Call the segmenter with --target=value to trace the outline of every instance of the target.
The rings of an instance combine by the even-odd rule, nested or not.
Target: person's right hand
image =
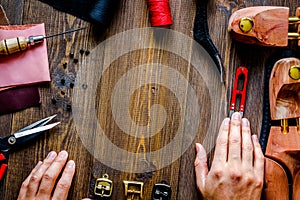
[[[202,145],[196,144],[197,155],[195,162],[195,166],[197,186],[204,199],[225,200],[260,200],[263,185],[264,171],[264,157],[256,135],[251,136],[250,125],[249,121],[246,119],[241,119],[241,115],[238,113],[234,113],[231,121],[228,117],[222,123],[217,140],[213,162],[210,170],[208,170],[207,159],[207,155],[205,150]]]

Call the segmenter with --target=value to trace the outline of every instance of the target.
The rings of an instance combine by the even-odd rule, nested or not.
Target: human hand
[[[75,164],[73,160],[67,162],[68,154],[66,151],[61,151],[57,156],[57,152],[51,151],[42,163],[40,160],[30,174],[22,184],[21,188],[19,193],[18,200],[32,200],[41,199],[45,200],[50,199],[58,199],[62,200],[67,199],[68,193],[75,171]],[[62,175],[55,187],[55,184],[58,177],[62,170],[63,170]],[[65,164],[66,166],[63,171]]]
[[[241,115],[238,113],[234,113],[231,120],[227,117],[222,123],[216,143],[215,153],[211,168],[212,169],[208,170],[207,159],[207,155],[205,150],[202,145],[196,143],[197,156],[196,154],[195,166],[197,186],[204,199],[241,200],[259,200],[260,198],[263,185],[264,171],[264,157],[256,134],[251,137],[250,124],[246,118],[241,119]]]

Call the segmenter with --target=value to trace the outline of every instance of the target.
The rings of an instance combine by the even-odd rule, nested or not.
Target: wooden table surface
[[[266,59],[277,49],[245,45],[232,41],[227,31],[228,20],[232,12],[244,7],[263,5],[286,6],[291,7],[290,11],[293,15],[298,4],[299,0],[259,0],[233,1],[211,0],[208,9],[208,19],[211,36],[222,57],[225,69],[225,83],[213,98],[209,98],[204,80],[190,63],[176,55],[159,49],[140,49],[117,58],[105,71],[101,65],[110,56],[97,57],[97,53],[93,50],[105,40],[116,34],[135,28],[145,28],[150,26],[146,0],[139,0],[121,1],[117,12],[109,28],[104,31],[99,31],[98,27],[73,16],[56,10],[48,5],[35,0],[0,0],[0,4],[4,7],[11,24],[45,23],[46,34],[52,34],[73,28],[87,26],[87,29],[71,34],[47,40],[49,62],[52,82],[41,85],[42,103],[40,107],[31,108],[15,113],[0,116],[0,136],[5,136],[17,130],[40,119],[58,113],[57,121],[61,121],[60,125],[47,132],[32,143],[10,154],[8,163],[9,167],[5,178],[0,185],[0,199],[16,199],[21,183],[28,175],[37,162],[42,159],[52,150],[58,151],[65,150],[69,151],[69,158],[74,160],[76,164],[76,172],[69,195],[69,199],[81,199],[90,195],[89,186],[92,179],[98,178],[107,173],[114,182],[114,189],[112,199],[125,199],[123,180],[132,180],[144,182],[144,199],[151,199],[151,192],[154,184],[163,180],[167,181],[172,187],[172,199],[200,199],[196,189],[193,164],[195,156],[194,143],[206,141],[206,148],[213,149],[217,131],[206,133],[210,122],[216,131],[221,121],[228,113],[227,107],[232,87],[233,73],[238,66],[243,65],[249,68],[249,79],[246,106],[245,117],[250,118],[252,132],[259,134],[261,125],[262,113],[262,102],[264,70]],[[152,119],[156,123],[165,116],[164,127],[158,134],[152,137],[145,135],[141,137],[129,136],[115,123],[111,105],[113,88],[124,75],[137,66],[145,64],[146,77],[132,76],[128,80],[134,82],[146,79],[158,72],[158,68],[153,68],[153,62],[166,65],[180,72],[187,81],[185,87],[175,82],[170,83],[184,91],[188,91],[188,84],[194,88],[201,110],[198,131],[186,151],[179,146],[173,152],[179,152],[181,156],[169,165],[160,168],[158,164],[146,159],[148,168],[143,172],[134,174],[135,167],[139,164],[140,160],[129,164],[132,173],[116,169],[100,161],[91,150],[81,137],[84,123],[89,123],[89,115],[87,102],[94,102],[96,116],[108,139],[114,144],[121,149],[145,155],[145,152],[153,152],[172,142],[176,135],[176,131],[182,124],[188,127],[187,122],[182,122],[182,113],[187,107],[182,106],[174,93],[164,85],[153,83],[143,85],[131,94],[128,106],[122,95],[116,96],[117,114],[126,106],[133,121],[140,126],[148,126]],[[184,34],[189,38],[193,37],[193,27],[196,4],[196,0],[171,0],[170,4],[174,23],[170,29]],[[94,74],[102,73],[96,85],[95,93],[78,98],[78,84],[73,89],[70,83],[74,84],[79,69],[93,63],[99,65],[99,71]],[[114,157],[116,152],[108,152],[105,145],[101,146],[94,145],[98,152]],[[80,109],[69,109],[73,104],[75,94],[75,100],[82,100],[83,113],[78,113]],[[155,104],[159,104],[165,108],[165,112],[151,113],[150,108]],[[97,128],[88,127],[87,136],[91,135],[97,141],[102,139],[89,132]],[[92,55],[80,55],[79,49],[90,50]],[[209,84],[215,84],[219,88],[218,77],[214,77]],[[68,55],[73,52],[79,63],[75,63]],[[185,105],[188,105],[188,93],[184,93]],[[182,141],[190,135],[184,131]],[[123,44],[115,47],[112,51],[119,50]],[[217,107],[213,107],[213,101],[219,102]],[[80,123],[80,119],[88,120]],[[51,99],[56,99],[55,105]],[[172,159],[172,150],[169,155]],[[67,62],[67,67],[62,66]],[[64,79],[65,83],[60,82]]]

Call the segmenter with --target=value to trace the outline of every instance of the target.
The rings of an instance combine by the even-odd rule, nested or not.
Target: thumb
[[[196,144],[196,150],[197,152],[195,162],[194,161],[196,176],[196,183],[198,188],[203,195],[205,188],[205,184],[208,173],[207,156],[206,152],[204,148],[201,144],[197,143]]]

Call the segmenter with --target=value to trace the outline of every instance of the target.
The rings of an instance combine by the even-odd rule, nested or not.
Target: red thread
[[[169,28],[170,25],[172,25],[172,18],[169,4],[169,0],[147,0],[150,13],[150,16],[151,26],[156,27],[164,27]]]

